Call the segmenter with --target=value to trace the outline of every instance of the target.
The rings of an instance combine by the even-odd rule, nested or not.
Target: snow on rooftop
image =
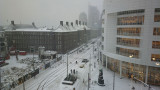
[[[35,28],[31,25],[23,24],[18,25],[20,24],[15,24],[15,26],[12,25],[12,24],[8,26],[8,29],[7,27],[5,31],[7,32],[8,31],[14,31],[12,32],[18,31],[16,32],[20,31],[31,32],[29,31],[36,32],[71,32],[81,30],[87,29],[85,30],[90,30],[90,28],[89,28],[85,25],[77,25],[73,26],[69,25],[58,26],[58,28],[54,29],[40,28]]]

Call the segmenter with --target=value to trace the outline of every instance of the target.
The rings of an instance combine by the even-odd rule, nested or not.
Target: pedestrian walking
[[[132,90],[135,90],[135,87],[133,85]]]

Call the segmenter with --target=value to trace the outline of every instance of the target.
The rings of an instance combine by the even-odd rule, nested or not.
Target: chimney
[[[79,25],[81,25],[81,21],[79,21]]]
[[[13,20],[12,22],[11,20],[11,24],[14,25],[15,25]]]
[[[69,23],[67,22],[66,21],[66,25],[69,26]]]
[[[71,26],[73,26],[73,22],[71,22]]]
[[[63,21],[60,21],[60,25],[63,26]]]
[[[76,25],[78,25],[78,20],[76,20]]]

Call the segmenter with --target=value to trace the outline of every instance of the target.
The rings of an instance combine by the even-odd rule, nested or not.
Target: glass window
[[[131,36],[140,36],[141,30],[141,28],[117,28],[117,35]]]
[[[153,33],[153,35],[160,35],[160,28],[154,28]]]
[[[120,25],[142,25],[144,22],[144,16],[132,16],[128,17],[119,17],[117,20],[117,24]]]
[[[117,47],[116,49],[116,53],[121,55],[124,56],[130,57],[132,54],[133,58],[139,58],[139,51],[137,50],[128,49]]]
[[[154,18],[155,23],[156,22],[160,22],[160,15],[155,15]]]
[[[160,8],[156,8],[155,11],[154,21],[156,22],[160,22]]]
[[[126,11],[118,12],[117,15],[122,15],[129,14],[140,13],[144,13],[144,9],[140,9],[138,10],[134,10]]]
[[[139,47],[140,41],[140,39],[136,39],[122,38],[117,38],[117,44],[120,45],[128,46],[135,47]]]
[[[152,54],[151,57],[151,61],[156,61],[160,62],[160,54]]]
[[[160,49],[160,41],[153,41],[152,44],[152,48],[159,49]]]

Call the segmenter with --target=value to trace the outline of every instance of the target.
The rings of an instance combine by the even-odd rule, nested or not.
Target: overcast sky
[[[45,26],[49,27],[53,26],[55,27],[60,23],[58,22],[62,20],[64,21],[75,22],[75,20],[79,18],[80,17],[78,17],[81,12],[88,12],[88,7],[89,3],[91,5],[97,6],[101,13],[102,9],[102,1],[104,0],[0,0],[0,25],[3,25],[10,24],[10,21],[14,19],[15,23],[31,24],[33,21],[38,26]]]

